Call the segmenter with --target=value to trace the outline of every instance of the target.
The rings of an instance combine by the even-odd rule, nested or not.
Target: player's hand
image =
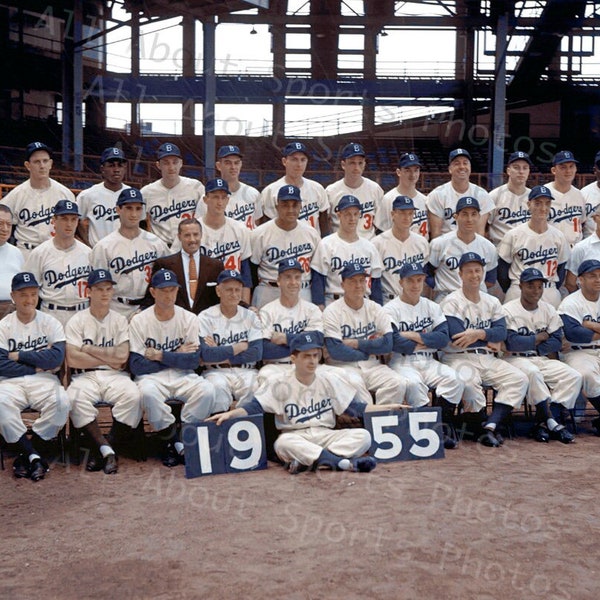
[[[463,349],[467,348],[476,342],[485,339],[485,332],[480,329],[468,329],[455,335],[451,338],[453,339],[452,346]]]
[[[183,344],[175,351],[178,353],[191,353],[196,352],[199,348],[199,344],[191,342],[187,342]]]
[[[286,334],[282,332],[274,332],[271,338],[271,342],[278,345],[286,345],[287,343],[287,334]]]
[[[417,343],[414,349],[415,352],[420,351],[426,350],[429,348],[425,345],[420,343]]]
[[[148,360],[160,362],[162,359],[162,351],[158,349],[154,348],[147,348],[144,354],[144,357]]]
[[[13,361],[18,362],[19,358],[19,352],[17,351],[12,351],[8,353],[8,359]]]
[[[414,342],[418,344],[422,344],[422,340],[421,336],[418,332],[410,331],[405,331],[400,334],[400,336],[404,338]]]
[[[359,340],[352,338],[347,338],[342,341],[345,346],[355,349],[359,349]]]
[[[501,342],[488,342],[487,344],[487,348],[488,348],[494,352],[502,352],[503,350],[503,343]]]
[[[214,422],[217,424],[215,425],[220,425],[225,421],[230,419],[231,418],[231,414],[232,410],[227,412],[213,415],[205,419],[205,421]]]
[[[244,341],[240,342],[238,342],[232,345],[234,356],[246,351],[249,347],[248,342]]]
[[[203,340],[206,345],[210,347],[215,347],[218,345],[217,344],[213,337],[209,335],[204,337]]]
[[[545,331],[543,331],[535,335],[535,343],[536,347],[539,344],[544,342],[550,338],[549,334]]]

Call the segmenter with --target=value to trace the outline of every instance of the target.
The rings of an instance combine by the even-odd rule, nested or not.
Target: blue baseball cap
[[[571,162],[579,164],[579,160],[576,160],[572,152],[568,151],[560,151],[554,155],[552,162],[553,165],[563,164],[564,163]]]
[[[584,260],[580,265],[578,269],[578,277],[586,273],[594,271],[600,269],[600,261],[593,259]]]
[[[139,189],[133,188],[126,188],[121,191],[118,197],[116,204],[117,206],[121,206],[125,204],[134,203],[138,203],[145,204],[145,201]]]
[[[205,189],[205,193],[209,194],[208,193],[216,191],[225,191],[229,196],[231,193],[227,181],[221,178],[215,178],[206,182]]]
[[[400,269],[396,271],[399,275],[400,279],[418,275],[426,275],[426,273],[422,264],[422,263],[417,262],[415,263],[404,263]]]
[[[401,195],[396,197],[393,201],[392,206],[392,210],[415,210],[413,199],[407,196]]]
[[[53,214],[56,218],[56,216],[72,214],[73,215],[81,216],[79,212],[78,207],[76,203],[69,200],[63,199],[59,200],[53,208]]]
[[[356,156],[361,156],[365,157],[366,153],[363,146],[357,143],[348,143],[342,150],[341,158],[344,160]]]
[[[278,273],[282,273],[289,270],[298,270],[303,272],[303,268],[299,261],[295,258],[288,258],[281,261],[278,266]]]
[[[399,159],[399,167],[404,168],[412,166],[417,166],[421,167],[423,166],[419,158],[416,154],[412,153],[403,153]]]
[[[457,202],[456,206],[455,213],[459,213],[462,210],[466,208],[473,208],[480,212],[481,210],[480,205],[477,199],[473,197],[466,196],[460,198]]]
[[[160,269],[153,275],[150,283],[150,287],[159,289],[169,287],[180,287],[176,274],[172,271],[167,269]]]
[[[310,331],[292,335],[289,345],[291,351],[307,351],[313,349],[321,348],[324,342],[322,333],[318,331]]]
[[[36,141],[31,143],[27,145],[26,150],[26,160],[29,160],[32,154],[38,151],[46,151],[51,157],[52,153],[51,148],[45,144],[41,142]]]
[[[112,278],[110,271],[103,269],[95,269],[89,273],[87,281],[88,287],[91,287],[99,283],[108,282],[113,284],[117,284]]]
[[[300,142],[291,142],[286,145],[283,149],[282,153],[284,157],[286,157],[292,154],[299,152],[304,154],[309,157],[308,149],[307,149],[306,145]]]
[[[356,262],[350,262],[343,268],[341,272],[341,276],[342,280],[353,277],[359,275],[367,275],[367,271],[365,269],[360,263]]]
[[[20,272],[15,275],[12,279],[11,284],[11,291],[16,291],[21,289],[34,287],[38,288],[40,287],[33,273],[29,272]]]
[[[533,186],[528,196],[528,200],[536,199],[542,197],[546,197],[554,200],[550,189],[543,185]]]
[[[110,161],[127,161],[123,150],[117,147],[110,147],[103,150],[100,159],[100,165]]]
[[[457,158],[461,157],[465,157],[470,160],[471,160],[471,156],[469,152],[467,150],[460,148],[453,150],[449,153],[449,158],[448,160],[449,164],[454,160]]]
[[[236,270],[231,270],[225,269],[219,273],[217,279],[217,283],[220,284],[226,281],[233,280],[237,281],[243,284],[244,283],[240,272]]]
[[[232,145],[224,145],[219,148],[217,154],[217,158],[220,159],[224,158],[228,156],[235,155],[242,157],[242,154],[238,146]]]
[[[279,189],[277,196],[277,201],[284,201],[291,200],[301,202],[301,193],[299,188],[293,185],[285,185]]]
[[[465,264],[472,262],[476,262],[485,267],[486,262],[484,258],[483,258],[478,254],[474,252],[467,252],[462,255],[459,260],[458,266],[461,267]]]
[[[181,158],[181,153],[179,148],[174,143],[166,142],[159,146],[157,153],[157,159],[159,160],[165,157],[169,156],[173,156]]]
[[[520,276],[520,282],[527,282],[539,280],[543,281],[547,281],[543,274],[540,270],[536,268],[531,267],[523,270]]]
[[[358,198],[352,195],[343,195],[335,209],[336,212],[340,212],[349,208],[357,208],[362,211],[362,206]]]
[[[526,153],[521,151],[517,151],[510,154],[507,161],[507,166],[517,161],[522,160],[526,162],[531,166],[533,166],[530,156]]]

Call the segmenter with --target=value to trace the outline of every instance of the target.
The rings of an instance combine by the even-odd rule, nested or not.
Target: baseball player
[[[478,200],[472,197],[466,196],[458,200],[454,217],[457,228],[431,241],[428,267],[428,271],[434,275],[434,284],[437,303],[449,293],[461,287],[461,279],[459,273],[459,261],[462,255],[468,252],[473,252],[481,256],[485,262],[485,280],[482,284],[482,291],[486,291],[486,287],[491,287],[496,281],[496,272],[498,260],[496,249],[491,242],[476,232],[481,220],[481,209]]]
[[[155,301],[154,305],[136,315],[131,319],[129,331],[130,339],[130,352],[129,367],[141,392],[142,404],[148,421],[162,442],[162,461],[165,466],[170,467],[183,463],[183,444],[177,438],[176,420],[165,400],[176,399],[184,402],[180,417],[183,423],[201,421],[218,410],[224,410],[228,407],[216,407],[214,386],[196,373],[200,358],[199,335],[199,321],[197,316],[175,304],[179,284],[174,273],[168,270],[159,270],[152,277],[150,288]]]
[[[565,337],[571,346],[563,355],[563,361],[583,376],[583,391],[588,400],[600,414],[600,261],[593,259],[582,261],[578,270],[578,278],[579,290],[567,296],[557,309],[563,323]],[[596,430],[596,435],[600,435],[600,416],[592,420],[592,425]]]
[[[253,230],[262,216],[262,207],[260,201],[260,194],[258,190],[245,183],[241,182],[239,178],[242,167],[242,155],[238,146],[232,145],[226,145],[219,148],[215,165],[220,175],[227,183],[231,194],[225,212],[226,216],[240,222],[244,223],[248,229]]]
[[[354,389],[328,372],[317,368],[322,354],[320,341],[310,332],[304,332],[291,340],[293,375],[283,374],[278,379],[266,381],[255,393],[252,402],[225,413],[209,418],[219,424],[230,418],[267,412],[274,414],[277,427],[281,432],[275,443],[275,451],[290,473],[295,474],[308,468],[330,468],[335,470],[368,472],[376,467],[376,459],[362,455],[370,449],[371,439],[369,432],[362,428],[336,429],[336,415],[362,416],[369,406],[354,398]]]
[[[472,197],[478,200],[481,208],[480,220],[477,227],[477,233],[484,236],[487,222],[490,214],[494,209],[494,205],[488,193],[482,188],[470,182],[471,166],[471,156],[467,150],[459,148],[451,151],[449,155],[449,165],[448,170],[451,177],[450,181],[432,190],[427,198],[427,207],[429,216],[430,234],[431,240],[455,228],[456,224],[454,220],[458,200],[463,197]]]
[[[52,210],[58,200],[65,199],[75,202],[75,198],[71,190],[49,177],[53,163],[50,147],[40,142],[31,142],[26,149],[26,159],[24,164],[29,174],[29,179],[12,189],[1,201],[9,207],[13,216],[13,223],[16,227],[14,233],[16,245],[22,252],[25,258],[37,246],[51,237],[52,231]]]
[[[141,398],[139,389],[125,370],[129,354],[129,336],[127,319],[110,308],[115,283],[107,270],[99,269],[91,272],[87,280],[90,303],[89,308],[75,314],[66,327],[66,356],[71,375],[71,382],[67,389],[71,410],[71,422],[76,429],[83,429],[93,444],[93,450],[89,455],[86,466],[87,471],[103,471],[107,474],[115,474],[118,469],[117,458],[114,450],[101,432],[97,420],[98,411],[94,404],[100,401],[107,402],[112,406],[113,422],[112,430],[117,438],[131,433],[139,424],[142,417]]]
[[[359,263],[349,263],[341,272],[344,295],[326,307],[323,313],[325,344],[327,351],[326,363],[343,368],[346,380],[357,390],[362,389],[361,397],[365,398],[364,389],[375,393],[376,404],[392,404],[405,398],[410,399],[416,396],[412,383],[379,360],[379,356],[387,354],[392,351],[392,327],[390,317],[379,304],[365,297],[366,290],[367,270]]]
[[[361,238],[372,239],[375,234],[374,217],[384,195],[381,187],[375,182],[362,176],[366,167],[366,153],[362,145],[355,143],[349,143],[342,149],[341,160],[341,167],[344,172],[344,177],[330,185],[326,189],[329,205],[329,214],[332,232],[337,232],[340,227],[338,205],[342,198],[348,195],[358,198],[362,208],[357,230],[358,234]]]
[[[254,290],[252,304],[258,308],[279,297],[279,291],[277,286],[278,264],[286,258],[296,258],[303,267],[301,298],[311,301],[310,285],[311,271],[311,261],[320,239],[316,229],[304,221],[298,220],[302,203],[299,187],[287,185],[279,189],[277,196],[277,218],[262,224],[251,233],[252,253],[251,262],[257,265],[258,283]]]
[[[14,304],[11,299],[11,288],[10,284],[12,277],[23,270],[24,258],[22,253],[14,246],[8,242],[12,231],[12,214],[9,208],[5,204],[0,204],[0,319],[14,310]]]
[[[408,403],[415,408],[429,404],[428,388],[435,389],[439,404],[442,409],[442,421],[444,425],[444,446],[448,449],[456,448],[458,444],[453,428],[455,411],[462,398],[464,386],[453,369],[437,361],[434,356],[435,352],[447,346],[449,342],[448,325],[439,305],[422,296],[426,275],[422,263],[406,263],[399,269],[399,278],[401,282],[401,295],[387,303],[383,310],[390,317],[393,329],[393,352],[389,366],[403,377],[411,381],[413,394],[407,398]]]
[[[392,227],[376,236],[373,240],[373,244],[379,252],[381,258],[383,269],[381,277],[382,295],[384,304],[401,294],[400,282],[397,273],[404,264],[417,263],[428,263],[430,248],[426,237],[414,231],[413,227],[416,211],[413,199],[408,196],[397,196],[392,203],[391,215]]]
[[[120,222],[119,229],[106,236],[95,245],[92,251],[90,262],[93,269],[103,268],[110,271],[116,283],[111,308],[130,319],[137,310],[142,301],[151,278],[153,264],[156,259],[168,255],[168,249],[165,243],[155,235],[140,228],[139,224],[145,203],[141,192],[133,187],[121,191],[117,201],[117,211]]]
[[[544,186],[550,189],[554,200],[550,215],[550,223],[562,232],[571,247],[583,238],[583,227],[587,226],[586,201],[579,189],[575,188],[572,184],[576,175],[578,162],[571,151],[559,151],[553,158],[551,172],[554,176],[554,180]]]
[[[382,305],[381,279],[382,267],[380,255],[376,248],[370,240],[359,235],[358,230],[360,226],[362,206],[358,198],[351,195],[345,195],[338,201],[335,209],[338,215],[338,226],[336,231],[319,242],[311,262],[312,276],[312,299],[315,304],[322,306],[329,304],[343,295],[341,272],[347,264],[360,263],[369,274],[369,280],[367,286],[370,297]]]
[[[484,275],[484,258],[470,251],[461,257],[459,263],[459,272],[463,286],[444,298],[440,306],[446,317],[451,341],[444,351],[442,362],[454,369],[464,384],[462,421],[464,425],[474,427],[477,433],[483,424],[483,433],[478,436],[478,441],[487,447],[499,447],[504,441],[496,429],[509,417],[513,409],[520,405],[527,391],[528,379],[522,372],[506,362],[494,356],[507,336],[505,317],[498,299],[481,291],[481,285]],[[486,399],[481,385],[491,385],[497,392],[491,414],[486,420]]]
[[[596,180],[580,189],[586,203],[586,221],[584,225],[583,236],[585,238],[592,234],[596,231],[596,226],[590,218],[592,214],[596,212],[597,207],[600,206],[600,151],[595,154],[593,172]]]
[[[118,147],[109,147],[103,151],[100,160],[100,171],[103,181],[80,192],[76,198],[81,212],[81,220],[78,227],[77,234],[84,243],[92,247],[101,239],[118,228],[119,220],[116,208],[116,202],[121,191],[129,187],[122,182],[126,173],[127,163],[124,152]]]
[[[175,144],[168,142],[158,147],[156,165],[161,174],[161,179],[142,187],[141,192],[146,202],[146,217],[148,224],[148,229],[169,246],[176,240],[178,222],[183,219],[194,217],[196,213],[196,208],[204,194],[204,187],[200,181],[179,175],[184,164],[180,150]]]
[[[253,311],[239,305],[244,283],[239,271],[225,269],[217,277],[217,294],[219,298],[219,304],[207,309],[198,315],[200,332],[201,358],[205,367],[204,376],[214,387],[216,403],[225,410],[229,409],[234,399],[242,403],[250,400],[255,387],[257,373],[256,364],[262,357],[262,327],[258,315]]]
[[[40,283],[41,310],[54,316],[64,327],[76,311],[85,309],[89,305],[86,290],[88,276],[91,270],[90,263],[91,249],[74,238],[80,218],[77,204],[68,200],[60,200],[53,209],[54,236],[34,249],[26,260],[24,269],[33,273]]]
[[[593,259],[600,260],[600,204],[598,204],[588,216],[588,223],[593,223],[597,230],[575,244],[571,251],[567,264],[566,269],[565,288],[571,293],[577,290],[577,274],[579,267],[584,260]]]
[[[426,202],[426,196],[417,190],[416,186],[420,179],[422,164],[418,156],[413,153],[403,153],[399,159],[399,165],[395,172],[398,178],[398,185],[384,195],[381,203],[376,207],[375,218],[375,227],[382,232],[389,230],[392,226],[392,213],[394,200],[399,196],[405,196],[411,199],[414,206],[413,220],[410,230],[429,240],[429,223]]]
[[[282,163],[285,169],[285,175],[263,189],[260,198],[263,214],[263,220],[270,219],[275,219],[278,214],[277,207],[279,190],[283,187],[294,186],[300,189],[302,202],[299,219],[308,222],[317,232],[322,237],[329,233],[329,204],[325,190],[318,182],[308,179],[303,176],[308,164],[309,156],[307,147],[302,142],[293,142],[286,145],[283,150]]]
[[[528,154],[524,152],[518,151],[511,153],[506,164],[507,183],[496,188],[489,193],[495,207],[490,216],[489,221],[488,236],[491,242],[497,246],[502,240],[508,231],[515,227],[528,221],[529,215],[527,205],[529,190],[526,185],[530,170],[533,165]]]
[[[59,322],[51,316],[36,310],[38,299],[38,283],[32,273],[20,272],[13,277],[11,284],[11,295],[17,310],[0,320],[0,386],[2,397],[0,404],[0,433],[7,443],[17,444],[20,454],[15,461],[13,471],[16,478],[30,478],[34,481],[42,480],[49,469],[40,452],[45,441],[55,438],[67,421],[69,409],[69,401],[66,393],[55,374],[62,364],[65,356],[65,337],[63,329]],[[30,440],[26,436],[27,429],[21,418],[21,410],[32,408],[41,414],[32,427],[34,437]]]
[[[506,292],[505,301],[509,301],[520,297],[519,280],[523,270],[530,267],[538,268],[545,276],[543,300],[556,308],[562,299],[559,290],[565,276],[565,266],[570,253],[567,241],[561,231],[548,223],[553,197],[549,188],[545,186],[535,186],[529,193],[528,208],[530,220],[508,231],[498,246],[499,261],[498,272],[498,279],[502,289]]]
[[[535,423],[533,438],[540,442],[548,442],[550,438],[559,440],[566,444],[574,441],[574,437],[564,426],[564,414],[573,409],[581,388],[582,376],[572,368],[556,359],[562,345],[562,322],[555,308],[541,300],[544,289],[545,277],[537,268],[527,268],[520,275],[521,297],[503,305],[508,333],[505,344],[508,352],[504,357],[506,361],[526,374],[529,380],[527,395],[528,402],[536,408]],[[550,406],[556,407],[556,412],[563,415],[559,424],[550,411]]]
[[[221,261],[226,270],[236,270],[240,272],[244,283],[242,298],[244,302],[249,303],[252,284],[252,279],[250,267],[250,259],[252,252],[250,237],[250,231],[243,223],[226,216],[226,210],[230,197],[230,192],[227,182],[223,179],[218,178],[207,181],[205,195],[203,199],[206,208],[205,215],[200,220],[202,224],[202,238],[200,251],[202,255]]]

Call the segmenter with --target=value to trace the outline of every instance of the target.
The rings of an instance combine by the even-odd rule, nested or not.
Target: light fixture
[[[251,32],[250,31],[250,35],[256,35],[258,33],[253,25]]]

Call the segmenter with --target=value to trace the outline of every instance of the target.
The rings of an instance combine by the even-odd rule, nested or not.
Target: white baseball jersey
[[[6,242],[0,246],[0,301],[10,301],[11,285],[12,278],[18,273],[23,271],[23,267],[25,260],[22,252],[10,243]]]
[[[202,235],[200,251],[202,255],[208,256],[222,261],[225,269],[241,271],[241,267],[242,261],[251,258],[252,252],[250,237],[250,230],[242,223],[226,216],[224,225],[218,229],[214,229],[208,226],[203,219],[202,224]]]
[[[353,195],[361,201],[362,211],[361,218],[358,225],[357,233],[362,237],[369,239],[373,238],[375,234],[374,225],[374,220],[376,212],[383,198],[383,190],[377,183],[369,179],[363,177],[360,187],[355,188],[351,188],[346,185],[343,179],[337,181],[330,185],[326,188],[329,204],[330,217],[332,225],[332,231],[335,232],[339,229],[339,218],[338,214],[335,210],[341,198],[345,195]]]
[[[145,186],[140,190],[146,203],[146,213],[150,217],[151,231],[169,246],[177,239],[177,232],[179,221],[195,216],[197,207],[203,204],[202,199],[205,193],[205,189],[202,183],[198,180],[186,177],[180,177],[179,183],[172,188],[166,188],[160,179]]]
[[[118,191],[109,190],[102,182],[80,192],[77,197],[77,201],[82,220],[87,218],[89,225],[88,234],[89,242],[92,247],[101,239],[119,227],[119,218],[116,208],[116,204],[118,197],[123,189],[131,187],[123,184]]]
[[[54,231],[51,222],[54,207],[59,200],[64,199],[76,202],[73,193],[66,187],[51,178],[49,187],[44,189],[35,189],[31,187],[30,180],[25,181],[11,190],[1,201],[11,209],[16,228],[14,233],[17,248],[30,250],[52,237]]]
[[[225,212],[226,216],[235,220],[243,223],[248,229],[252,230],[255,228],[258,221],[263,215],[260,199],[260,194],[258,190],[240,181],[240,188],[231,194]]]
[[[382,263],[379,253],[374,245],[368,239],[359,237],[356,241],[348,242],[342,239],[337,232],[322,239],[317,247],[311,263],[311,268],[326,277],[326,294],[344,294],[341,282],[341,272],[347,264],[358,263],[365,268],[370,277],[379,278],[382,273]]]
[[[86,293],[87,285],[87,278],[91,270],[90,262],[91,250],[88,246],[76,240],[70,248],[63,250],[56,247],[52,238],[40,245],[31,252],[25,263],[24,270],[34,274],[41,287],[39,293],[44,308],[49,303],[65,307],[73,307],[88,301]]]
[[[325,212],[329,210],[329,204],[326,192],[322,185],[315,181],[306,178],[302,178],[302,183],[299,187],[301,194],[302,206],[299,217],[300,220],[305,220],[321,235],[319,220],[320,213]],[[262,192],[260,198],[263,214],[271,219],[275,219],[277,216],[276,206],[277,202],[277,194],[281,188],[289,185],[284,176],[278,180],[265,187]]]
[[[571,250],[569,259],[567,263],[567,269],[574,274],[577,275],[578,269],[582,262],[585,260],[591,259],[600,260],[600,239],[596,233],[593,233],[576,244]]]
[[[276,221],[272,220],[264,223],[251,232],[252,255],[250,260],[258,266],[258,275],[261,280],[272,282],[276,282],[278,275],[278,266],[281,261],[287,258],[296,258],[301,264],[303,268],[302,282],[304,286],[309,286],[311,261],[320,240],[317,230],[304,221],[299,221],[294,229],[287,231],[277,226]]]
[[[140,299],[144,296],[152,275],[152,267],[157,258],[168,255],[169,251],[165,243],[154,234],[141,230],[135,239],[127,239],[117,230],[98,242],[92,250],[90,262],[93,269],[104,268],[110,271],[116,283],[114,290],[113,308],[120,312],[116,298],[133,299]]]
[[[548,303],[540,300],[536,309],[532,310],[528,310],[523,307],[520,299],[516,299],[503,304],[503,309],[505,314],[507,329],[515,331],[520,335],[536,335],[543,332],[551,334],[563,327],[563,323],[554,307]]]
[[[429,260],[430,246],[425,237],[412,231],[404,242],[397,238],[390,229],[378,235],[373,240],[373,244],[379,252],[382,261],[383,269],[381,277],[384,302],[400,294],[401,288],[398,271],[404,263],[421,263],[425,265]]]
[[[444,234],[456,228],[456,224],[454,217],[457,201],[462,197],[468,196],[476,198],[480,205],[481,211],[481,215],[485,215],[491,212],[494,208],[494,204],[486,190],[470,182],[467,192],[461,193],[457,192],[453,187],[451,181],[434,188],[427,197],[427,209],[434,215],[443,220],[441,233]]]
[[[587,300],[583,295],[580,289],[565,297],[558,308],[558,314],[570,317],[580,324],[586,321],[591,321],[596,323],[600,323],[600,299],[596,302]],[[582,346],[594,348],[600,348],[600,340],[581,341]],[[576,341],[570,340],[572,346],[577,345]]]
[[[383,309],[397,327],[400,333],[408,331],[412,331],[420,333],[430,333],[437,327],[447,321],[439,305],[429,299],[421,297],[416,305],[404,302],[400,298],[396,298],[387,303]],[[432,348],[429,352],[435,352]]]
[[[411,230],[427,239],[429,238],[429,226],[426,202],[427,199],[425,195],[418,191],[412,199],[415,207]],[[384,195],[380,205],[377,207],[375,215],[375,227],[381,231],[386,231],[392,227],[392,221],[391,214],[393,206],[393,200],[401,194],[396,187],[389,191]]]
[[[318,331],[323,332],[323,320],[322,313],[318,306],[312,303],[299,298],[295,306],[290,308],[282,305],[280,299],[275,300],[266,304],[260,309],[259,314],[262,325],[262,337],[266,339],[271,339],[274,333],[284,333],[288,335],[292,335],[300,333],[304,331]]]
[[[475,239],[468,244],[459,239],[456,231],[451,231],[431,241],[429,262],[435,269],[435,292],[451,292],[461,287],[462,283],[459,273],[458,264],[461,256],[469,251],[479,254],[486,262],[484,268],[487,273],[496,268],[498,263],[498,255],[494,246],[491,242],[479,234],[475,234]],[[481,283],[482,292],[486,289],[485,282]]]
[[[586,202],[586,220],[584,224],[583,235],[585,239],[587,237],[596,231],[596,225],[593,219],[589,218],[592,213],[600,204],[600,188],[597,182],[595,181],[585,186],[580,190]]]
[[[572,186],[568,192],[562,193],[556,190],[554,181],[544,185],[551,190],[554,199],[551,204],[549,222],[562,232],[570,246],[572,246],[583,238],[583,227],[587,220],[586,205],[586,201],[580,190]]]
[[[494,245],[498,245],[508,231],[529,220],[530,216],[528,209],[528,196],[530,189],[526,187],[524,193],[520,195],[515,194],[509,189],[507,184],[504,184],[491,191],[489,195],[493,202],[495,207],[488,219],[489,227],[488,232],[488,236]]]

